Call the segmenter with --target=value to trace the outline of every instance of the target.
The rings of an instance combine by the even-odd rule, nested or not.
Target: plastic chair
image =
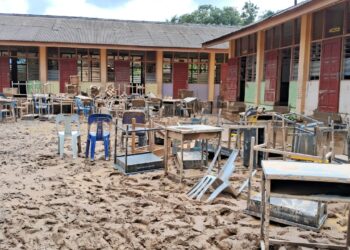
[[[234,163],[238,155],[238,150],[233,150],[231,154],[226,162],[224,166],[220,171],[217,176],[211,174],[212,169],[218,156],[221,152],[221,147],[219,147],[209,168],[208,169],[208,174],[201,179],[187,194],[191,198],[195,198],[199,201],[209,188],[213,186],[214,190],[207,200],[206,202],[212,202],[222,191],[226,190],[235,195],[235,192],[231,185],[229,180],[235,169],[235,165]]]
[[[105,159],[109,161],[110,153],[110,135],[112,119],[112,116],[108,114],[93,114],[89,116],[88,121],[88,130],[87,145],[85,154],[87,159],[89,156],[89,150],[90,152],[90,160],[94,160],[96,142],[99,141],[103,141],[104,145],[105,155]],[[96,123],[96,132],[91,132],[91,126]],[[103,123],[108,125],[108,131],[104,131]]]
[[[70,116],[61,114],[60,114],[56,116],[56,126],[58,137],[58,154],[59,152],[61,158],[63,158],[64,146],[64,141],[66,137],[71,137],[72,139],[72,144],[73,158],[77,158],[77,153],[81,151],[80,127],[79,116],[76,114]],[[61,124],[64,123],[64,131],[59,131],[59,125]],[[77,125],[77,130],[72,130],[72,124],[73,124],[76,123]]]
[[[86,118],[87,117],[88,117],[91,110],[92,110],[92,106],[91,105],[87,105],[85,106],[80,98],[75,98],[75,100],[74,98],[75,104],[77,108],[77,112],[80,116],[81,110]]]

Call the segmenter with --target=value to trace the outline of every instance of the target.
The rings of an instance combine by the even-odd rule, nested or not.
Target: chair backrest
[[[238,155],[239,150],[233,150],[225,164],[222,168],[218,174],[218,178],[224,181],[228,181],[235,169],[235,165],[234,163]]]
[[[145,108],[146,104],[145,100],[143,99],[133,99],[131,100],[132,108]]]
[[[61,123],[64,123],[64,134],[67,135],[71,135],[72,133],[72,124],[76,122],[78,129],[76,130],[80,131],[80,127],[79,116],[76,114],[70,115],[58,114],[56,117],[56,128],[58,132],[58,128]]]
[[[111,127],[112,119],[112,116],[108,114],[93,114],[88,117],[88,133],[90,133],[91,126],[92,124],[96,124],[97,125],[96,132],[96,139],[99,140],[103,140],[103,125],[104,123],[108,125],[110,131]]]
[[[136,122],[136,123],[141,124],[145,124],[146,122],[145,116],[145,112],[141,111],[137,111],[130,110],[123,112],[122,124],[132,124],[132,119],[135,118]]]

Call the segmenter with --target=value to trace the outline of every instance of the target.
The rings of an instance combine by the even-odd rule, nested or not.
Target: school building
[[[317,113],[350,113],[350,0],[307,0],[280,12],[271,17],[206,42],[202,45],[206,48],[229,41],[229,58],[222,75],[221,95],[226,101],[241,102],[247,105],[260,105],[272,109],[287,107],[292,110],[310,115]]]
[[[177,97],[179,89],[192,89],[195,95],[204,100],[212,100],[219,95],[219,89],[221,72],[220,67],[227,62],[229,44],[225,43],[208,48],[202,48],[202,42],[230,33],[239,27],[186,24],[176,24],[156,22],[130,21],[75,17],[9,14],[0,14],[0,92],[16,83],[39,81],[43,84],[48,84],[53,93],[64,92],[65,83],[69,80],[69,75],[78,75],[81,83],[81,89],[87,91],[90,85],[99,85],[103,87],[110,83],[121,87],[122,91],[124,85],[142,84],[146,91],[163,96]]]

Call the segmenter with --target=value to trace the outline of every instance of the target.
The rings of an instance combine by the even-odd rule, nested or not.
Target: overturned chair
[[[207,171],[207,175],[202,178],[187,194],[191,199],[201,200],[202,197],[207,191],[211,186],[215,189],[206,201],[207,202],[212,202],[219,194],[225,190],[234,195],[236,194],[230,183],[230,178],[233,173],[235,169],[235,165],[234,163],[238,155],[238,150],[233,150],[225,164],[216,176],[212,174],[212,170],[215,165],[217,159],[221,153],[221,145],[217,150],[213,159]]]

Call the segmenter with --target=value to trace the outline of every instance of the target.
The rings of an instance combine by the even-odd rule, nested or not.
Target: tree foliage
[[[259,18],[260,20],[265,19],[275,14],[275,12],[270,10],[268,10],[264,12]]]
[[[167,22],[176,23],[188,23],[203,24],[226,25],[247,25],[252,23],[256,20],[259,8],[256,4],[253,3],[249,0],[244,5],[240,13],[235,7],[227,7],[219,8],[212,5],[203,5],[199,6],[197,10],[180,16],[174,16]],[[264,19],[276,13],[267,9],[260,17],[259,15],[259,20]]]
[[[258,6],[250,1],[246,2],[245,2],[243,7],[242,10],[241,17],[241,21],[242,25],[247,25],[252,23],[255,21],[258,11]]]
[[[205,24],[228,25],[236,25],[240,24],[241,19],[240,14],[235,8],[229,7],[224,7],[221,9],[217,7],[210,5],[200,5],[198,9],[189,14],[185,14],[180,16],[175,16],[170,19],[170,22],[175,23],[188,23]]]

